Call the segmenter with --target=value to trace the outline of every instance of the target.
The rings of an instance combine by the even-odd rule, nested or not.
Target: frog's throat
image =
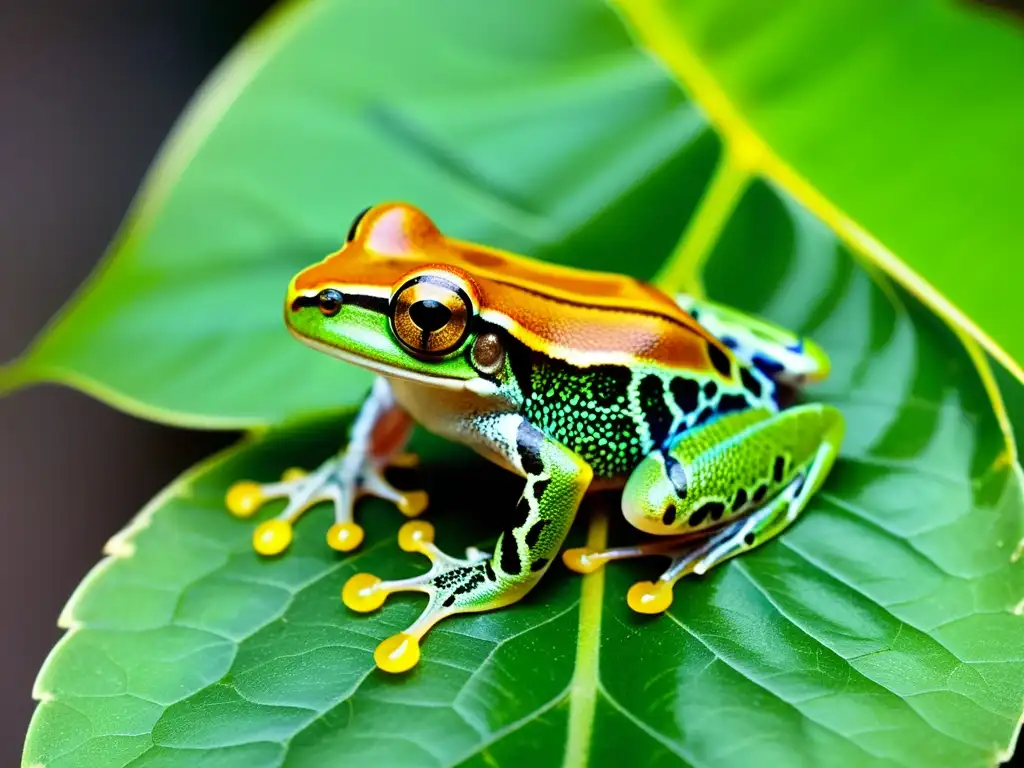
[[[309,346],[332,357],[339,359],[388,378],[392,378],[415,382],[426,386],[453,391],[474,391],[478,388],[471,385],[474,380],[468,380],[443,376],[428,376],[423,374],[369,359],[314,340],[295,331],[289,327],[289,331],[299,340]]]

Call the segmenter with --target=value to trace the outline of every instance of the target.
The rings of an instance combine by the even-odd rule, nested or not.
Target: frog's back
[[[344,283],[342,290],[355,284],[384,298],[406,274],[419,269],[451,270],[475,288],[481,319],[502,327],[531,348],[576,366],[648,364],[668,369],[735,375],[735,363],[729,350],[671,299],[653,286],[631,277],[554,265],[442,235],[425,215],[409,205],[393,204],[374,207],[359,225],[352,242],[318,266],[325,272],[337,274]],[[316,267],[304,273],[312,285],[325,278]]]

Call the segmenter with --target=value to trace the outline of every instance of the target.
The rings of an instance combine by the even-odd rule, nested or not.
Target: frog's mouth
[[[415,382],[426,386],[453,391],[465,391],[470,388],[469,380],[446,376],[430,376],[351,353],[308,337],[298,332],[289,325],[288,328],[293,336],[308,346],[328,355],[385,377]]]

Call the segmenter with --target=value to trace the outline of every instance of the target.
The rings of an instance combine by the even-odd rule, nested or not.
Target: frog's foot
[[[404,672],[415,666],[420,657],[420,641],[429,629],[440,620],[453,614],[482,611],[501,606],[516,598],[506,589],[502,588],[490,562],[490,556],[474,548],[468,548],[466,559],[450,557],[433,544],[434,529],[428,522],[412,521],[403,525],[398,534],[398,544],[404,551],[421,553],[431,561],[431,568],[421,575],[402,580],[384,581],[369,573],[359,573],[349,578],[342,590],[342,600],[349,609],[362,613],[377,610],[390,594],[413,591],[425,593],[428,597],[427,607],[409,628],[382,641],[374,652],[375,664],[383,671],[394,673]]]
[[[305,511],[323,501],[333,502],[336,520],[325,535],[328,545],[339,552],[348,552],[358,548],[364,537],[364,531],[352,518],[353,505],[362,496],[375,496],[395,503],[403,514],[410,517],[418,516],[427,507],[428,497],[424,491],[398,491],[385,478],[382,471],[389,466],[413,466],[416,462],[415,456],[402,453],[384,461],[343,454],[326,462],[311,474],[298,469],[287,469],[279,482],[264,484],[248,481],[237,482],[228,490],[225,503],[231,513],[240,518],[252,517],[266,502],[282,498],[288,500],[285,508],[279,515],[260,524],[254,531],[253,546],[261,555],[277,555],[287,549],[293,539],[292,526]]]
[[[654,556],[668,557],[673,562],[656,582],[643,581],[635,583],[627,593],[627,604],[636,612],[648,614],[662,613],[672,604],[674,583],[694,570],[694,565],[688,561],[698,546],[692,542],[693,536],[669,538],[637,545],[604,549],[579,548],[569,549],[563,552],[563,562],[569,569],[581,574],[592,573],[612,561]]]
[[[693,533],[632,546],[600,550],[586,548],[568,549],[563,554],[563,561],[568,568],[579,573],[591,573],[611,561],[658,555],[671,558],[671,563],[656,581],[637,581],[627,592],[627,604],[636,612],[646,614],[664,613],[672,604],[674,584],[689,574],[702,575],[717,565],[776,536],[795,520],[807,498],[808,485],[801,473],[796,475],[787,487],[763,507],[722,527],[710,535],[696,540]]]

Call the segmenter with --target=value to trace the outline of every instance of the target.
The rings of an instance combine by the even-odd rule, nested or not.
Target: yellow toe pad
[[[247,481],[241,481],[232,485],[226,495],[226,505],[231,514],[241,518],[251,517],[259,508],[264,500],[262,488],[258,483]]]
[[[562,557],[565,566],[576,573],[585,574],[593,573],[604,565],[604,560],[598,556],[599,554],[588,548],[573,548],[564,551]]]
[[[374,659],[378,668],[389,673],[399,673],[407,671],[416,665],[420,658],[419,639],[405,633],[399,633],[382,641],[377,647],[374,653]]]
[[[354,522],[339,522],[331,526],[327,533],[326,538],[328,544],[332,549],[342,552],[349,552],[359,547],[364,538],[364,529]]]
[[[644,614],[653,614],[662,613],[670,607],[673,599],[672,585],[661,581],[656,582],[644,581],[635,583],[629,590],[627,594],[627,603],[632,610]]]
[[[358,573],[347,580],[342,591],[342,600],[349,609],[362,613],[374,611],[382,605],[387,596],[387,592],[383,590],[376,590],[375,587],[381,582],[380,578],[368,573]]]
[[[424,521],[412,521],[404,524],[400,529],[398,535],[398,542],[401,549],[407,552],[418,552],[422,551],[423,545],[433,542],[434,538],[434,528],[431,524]]]
[[[280,519],[271,519],[260,524],[253,533],[253,547],[259,554],[271,556],[279,554],[288,548],[292,540],[292,525]]]
[[[428,494],[423,490],[407,492],[398,502],[398,507],[401,513],[408,517],[415,517],[422,513],[426,508],[428,504]]]

